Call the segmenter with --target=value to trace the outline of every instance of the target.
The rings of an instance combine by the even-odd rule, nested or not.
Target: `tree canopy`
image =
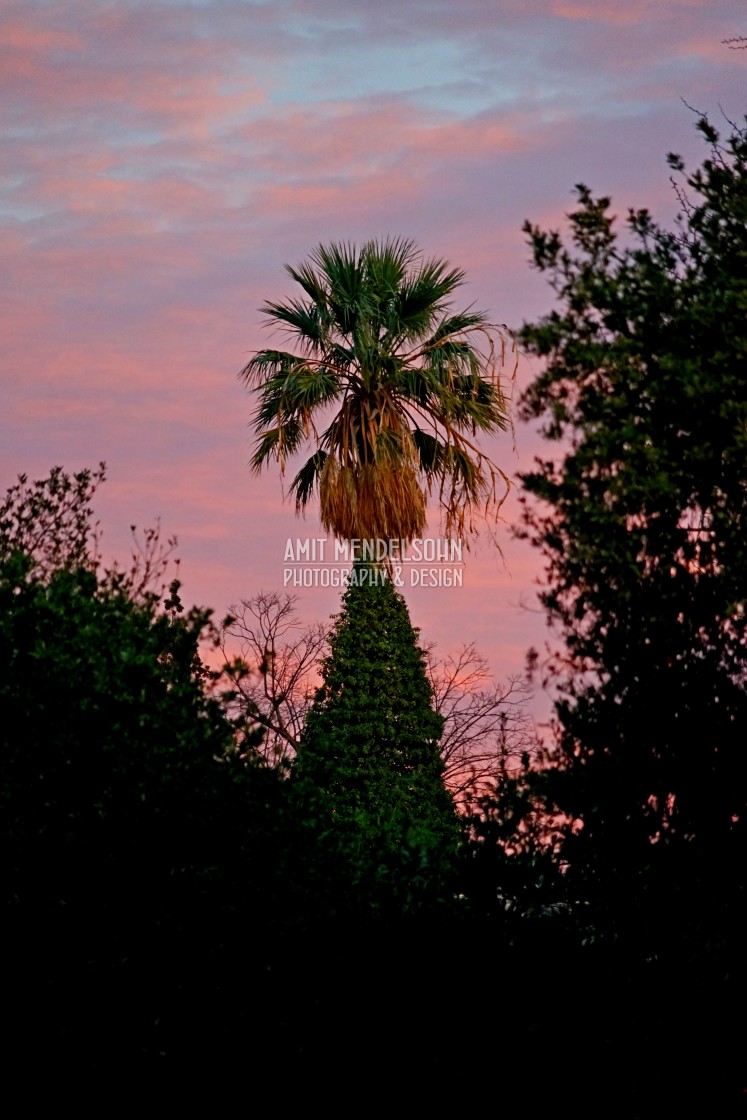
[[[609,200],[578,186],[578,208],[569,216],[570,240],[527,224],[536,267],[548,275],[560,306],[539,322],[523,328],[523,343],[547,364],[523,396],[523,416],[542,421],[544,437],[558,445],[558,455],[540,460],[523,478],[528,496],[525,530],[545,554],[547,579],[542,601],[564,647],[545,667],[557,695],[558,742],[542,779],[549,807],[565,814],[563,853],[570,892],[592,901],[599,931],[641,939],[652,953],[720,952],[734,943],[744,885],[746,812],[747,664],[747,132],[736,127],[724,141],[704,118],[697,125],[711,150],[701,167],[687,175],[679,157],[669,156],[681,212],[673,232],[660,227],[644,209],[629,214],[625,234],[615,229]]]
[[[219,999],[249,924],[269,923],[281,878],[275,860],[284,847],[281,783],[274,772],[253,763],[253,740],[227,718],[199,656],[201,643],[212,635],[209,611],[182,608],[177,581],[161,585],[170,552],[154,531],[145,534],[132,567],[105,569],[98,559],[91,501],[105,474],[103,468],[71,476],[60,468],[33,484],[23,475],[0,504],[0,704],[4,723],[0,759],[0,876],[2,883],[4,1014],[15,1052],[23,1058],[41,1053],[86,1068],[110,1060],[129,1065],[174,1053],[175,1047],[205,1039],[194,1007]],[[225,1004],[226,1035],[237,1021]]]
[[[288,332],[296,350],[262,349],[241,370],[241,379],[260,396],[255,415],[257,443],[251,466],[258,471],[274,458],[284,471],[287,460],[309,442],[314,449],[289,486],[300,512],[318,491],[322,525],[341,539],[412,539],[424,532],[428,494],[435,493],[445,513],[446,532],[463,535],[476,511],[497,511],[509,480],[474,440],[508,427],[507,405],[500,378],[507,332],[492,326],[482,312],[451,310],[451,296],[464,283],[465,274],[442,260],[424,259],[412,240],[392,239],[364,243],[320,245],[300,267],[285,267],[304,294],[262,307],[270,324]]]

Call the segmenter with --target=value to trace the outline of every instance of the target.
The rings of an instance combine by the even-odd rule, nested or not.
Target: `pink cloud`
[[[321,171],[330,179],[338,172],[357,178],[392,170],[404,158],[414,164],[420,156],[437,159],[484,156],[494,152],[516,150],[527,145],[527,128],[531,126],[530,114],[523,112],[483,114],[466,120],[421,110],[409,105],[388,100],[382,104],[372,106],[355,102],[337,102],[318,105],[313,110],[297,107],[257,119],[243,127],[242,134],[257,156],[262,170],[276,175],[308,178]]]
[[[45,54],[52,50],[64,49],[69,50],[82,50],[85,44],[82,36],[67,30],[59,30],[18,19],[11,19],[0,23],[0,48],[8,47],[19,55],[28,55]],[[27,19],[33,17],[27,12]]]
[[[119,142],[127,140],[122,126],[155,128],[169,135],[186,135],[205,142],[228,121],[264,100],[264,93],[241,66],[238,45],[224,42],[218,66],[212,65],[209,50],[192,21],[180,21],[178,10],[156,3],[146,8],[132,8],[125,4],[103,10],[100,5],[81,0],[74,9],[54,8],[41,19],[27,9],[0,22],[0,51],[5,56],[0,71],[0,88],[5,88],[7,105],[37,124],[76,116],[81,129],[89,129],[109,116],[120,121]]]
[[[708,35],[703,33],[684,36],[677,44],[677,54],[681,57],[695,57],[713,64],[721,69],[730,68],[735,75],[739,73],[744,74],[745,52],[738,50],[731,50],[723,40],[737,36],[744,28],[744,23],[740,24],[736,21],[722,21],[721,34],[717,36]]]
[[[248,108],[264,103],[265,95],[248,79],[243,80],[239,89],[222,90],[220,77],[191,78],[187,83],[181,75],[153,75],[147,85],[131,91],[132,101],[146,118],[159,121],[168,133],[184,133],[197,141],[209,140],[215,129],[222,126],[233,117],[244,113]]]
[[[567,20],[587,20],[612,24],[618,26],[631,26],[671,12],[673,8],[702,9],[705,0],[630,0],[625,5],[602,0],[554,0],[550,6],[553,13]]]

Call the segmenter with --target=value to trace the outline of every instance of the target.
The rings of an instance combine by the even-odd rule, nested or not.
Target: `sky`
[[[7,489],[21,472],[40,479],[56,464],[72,472],[106,461],[108,477],[96,500],[105,556],[128,558],[132,524],[177,536],[184,601],[214,608],[217,617],[258,592],[282,591],[287,541],[322,536],[315,509],[298,521],[277,469],[251,474],[253,401],[236,376],[254,351],[280,342],[264,326],[260,304],[294,294],[284,264],[298,265],[319,243],[397,236],[415,239],[427,256],[444,257],[468,276],[460,299],[514,329],[551,311],[553,293],[531,266],[522,222],[562,229],[578,182],[610,197],[622,223],[628,207],[647,207],[666,225],[677,211],[665,155],[676,150],[692,168],[707,154],[694,127],[694,109],[720,122],[745,118],[747,55],[722,41],[747,32],[743,0],[337,0],[0,0],[0,242],[1,250],[0,488]],[[498,681],[522,671],[526,651],[548,640],[536,593],[543,559],[510,533],[517,519],[517,483],[505,505],[496,541],[485,533],[465,556],[461,588],[405,586],[405,596],[422,641],[443,657],[474,641]],[[518,426],[485,446],[514,481],[541,449],[537,434]],[[339,589],[297,589],[300,618],[322,622],[339,609]],[[532,377],[532,363],[522,358],[513,391],[516,396]],[[549,713],[547,698],[537,694],[532,708],[540,724]],[[441,532],[434,510],[428,535]]]

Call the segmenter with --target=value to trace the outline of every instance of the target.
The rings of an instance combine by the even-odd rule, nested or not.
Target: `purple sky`
[[[251,400],[236,378],[252,351],[273,343],[256,308],[293,290],[282,265],[301,261],[319,242],[397,235],[414,238],[428,255],[446,257],[469,275],[462,299],[513,327],[550,309],[550,289],[529,267],[522,221],[559,226],[579,181],[613,198],[617,214],[642,205],[669,222],[676,208],[664,156],[674,149],[694,165],[705,155],[686,102],[714,119],[744,117],[747,52],[729,50],[721,40],[747,32],[743,0],[513,0],[265,0],[0,0],[0,72],[3,145],[1,222],[3,339],[0,486],[9,486],[20,471],[41,478],[57,463],[72,471],[107,460],[109,479],[98,499],[106,553],[127,557],[130,525],[155,522],[178,537],[186,602],[213,606],[220,616],[238,599],[282,587],[285,539],[320,535],[315,515],[300,523],[284,499],[279,473],[249,474]],[[498,678],[521,669],[527,646],[544,642],[543,622],[533,598],[541,559],[511,539],[505,525],[499,531],[506,564],[486,537],[467,558],[462,589],[406,589],[413,621],[443,655],[475,640]],[[494,456],[511,475],[529,466],[537,443],[518,428],[515,452],[509,436],[493,443]],[[298,606],[306,620],[326,619],[340,604],[337,591],[302,592]],[[519,388],[531,376],[527,362],[520,367]]]

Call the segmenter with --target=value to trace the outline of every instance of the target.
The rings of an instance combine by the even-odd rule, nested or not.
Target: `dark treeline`
[[[682,215],[670,232],[639,210],[618,234],[607,201],[580,187],[567,246],[559,234],[527,226],[536,267],[549,275],[557,309],[522,332],[523,346],[546,360],[521,405],[558,450],[524,475],[524,528],[547,560],[543,603],[557,635],[557,650],[529,658],[556,698],[554,739],[459,815],[445,789],[439,743],[443,729],[405,602],[386,579],[353,584],[345,594],[294,761],[273,768],[260,748],[265,731],[236,701],[237,665],[226,675],[206,669],[199,652],[220,637],[207,611],[184,609],[158,533],[144,534],[128,567],[106,569],[99,557],[91,502],[105,472],[53,473],[36,484],[21,477],[0,507],[0,651],[4,1021],[9,1069],[22,1080],[37,1069],[84,1084],[99,1073],[121,1082],[165,1074],[187,1091],[196,1080],[243,1087],[248,1108],[266,1091],[279,1103],[293,1086],[354,1114],[396,1087],[402,1106],[453,1097],[459,1106],[598,1116],[740,1115],[744,1102],[744,976],[747,606],[747,136],[735,126],[726,141],[701,120],[710,155],[692,175],[670,156]]]

